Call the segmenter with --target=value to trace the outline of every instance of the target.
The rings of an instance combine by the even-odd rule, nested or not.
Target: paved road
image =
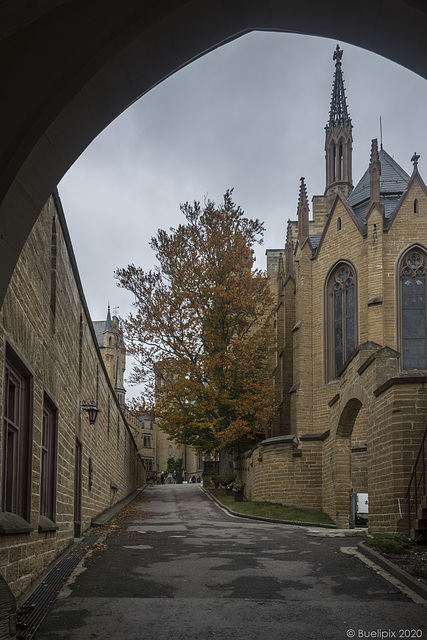
[[[120,515],[107,535],[85,559],[84,565],[70,581],[36,635],[36,640],[143,640],[206,640],[212,638],[223,640],[308,640],[312,639],[343,640],[349,637],[391,638],[425,637],[427,633],[427,611],[425,607],[410,600],[394,586],[356,557],[340,549],[355,546],[359,539],[330,535],[330,530],[314,529],[258,522],[230,516],[209,500],[197,485],[166,485],[148,488]]]

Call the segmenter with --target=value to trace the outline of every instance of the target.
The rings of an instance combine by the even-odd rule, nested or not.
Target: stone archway
[[[0,4],[0,69],[3,91],[0,106],[0,135],[2,142],[0,154],[0,305],[3,300],[12,273],[26,238],[43,206],[63,175],[92,140],[116,117],[133,102],[179,68],[216,47],[253,30],[272,30],[330,37],[362,47],[389,58],[427,78],[427,7],[418,0],[395,0],[391,5],[380,0],[355,0],[351,3],[342,3],[339,8],[329,0],[236,0],[231,3],[220,0],[168,0],[160,3],[155,0],[88,0],[37,2],[16,0]]]
[[[338,524],[345,527],[349,526],[350,516],[350,493],[352,489],[357,493],[368,493],[367,442],[367,413],[366,406],[359,397],[352,397],[345,405],[338,422],[335,441],[335,506]]]

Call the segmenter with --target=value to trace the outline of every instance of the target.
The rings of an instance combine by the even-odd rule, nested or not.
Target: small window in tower
[[[109,340],[109,345],[111,348],[112,343],[112,339],[110,336],[108,340]]]
[[[337,223],[337,232],[339,232],[341,230],[342,226],[341,218],[339,217],[338,216]]]
[[[339,159],[338,178],[339,180],[343,180],[344,176],[343,175],[343,147],[342,142],[340,142],[339,147]]]
[[[418,199],[415,199],[413,205],[413,210],[414,214],[419,214],[419,203]]]
[[[337,179],[337,168],[336,163],[337,159],[336,158],[336,147],[334,143],[332,148],[333,160],[333,181],[335,182]]]

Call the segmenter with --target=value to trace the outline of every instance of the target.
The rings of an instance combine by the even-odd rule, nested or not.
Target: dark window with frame
[[[328,279],[326,289],[326,324],[325,328],[326,344],[325,355],[326,367],[326,379],[329,380],[337,377],[340,370],[357,345],[357,301],[355,272],[349,264],[340,264],[334,270]]]
[[[145,436],[144,434],[143,441],[143,446],[147,448],[151,448],[151,436]]]
[[[2,511],[17,514],[29,522],[30,512],[31,440],[30,406],[31,402],[31,375],[9,345],[6,345],[6,355],[4,389],[3,447],[2,496]]]
[[[56,517],[56,498],[57,446],[57,409],[45,394],[44,400],[43,413],[42,449],[41,450],[41,471],[40,494],[40,514],[47,517],[54,522]]]
[[[412,250],[406,255],[401,263],[400,272],[400,301],[401,305],[400,314],[401,328],[400,326],[402,363],[403,369],[427,369],[427,336],[426,289],[426,255],[420,250]]]

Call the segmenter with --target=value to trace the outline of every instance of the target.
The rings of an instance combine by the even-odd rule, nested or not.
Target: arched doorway
[[[336,510],[338,525],[348,527],[350,523],[351,509],[350,496],[352,492],[358,495],[359,499],[356,505],[357,523],[362,524],[367,517],[366,503],[368,495],[367,423],[368,419],[366,407],[359,398],[351,398],[346,404],[341,414],[337,427],[335,456]]]
[[[232,3],[224,3],[217,0],[173,0],[163,3],[135,0],[77,0],[72,3],[55,0],[47,4],[7,3],[0,10],[3,95],[0,122],[2,142],[0,157],[0,248],[2,259],[0,274],[0,304],[25,240],[47,198],[66,171],[92,140],[119,114],[144,93],[185,64],[224,43],[252,30],[272,30],[335,37],[378,53],[398,62],[427,78],[427,42],[424,37],[427,25],[427,8],[419,2],[398,0],[390,7],[377,0],[367,4],[362,0],[340,6],[339,11],[326,0],[309,0],[303,5],[295,1],[238,0]]]

